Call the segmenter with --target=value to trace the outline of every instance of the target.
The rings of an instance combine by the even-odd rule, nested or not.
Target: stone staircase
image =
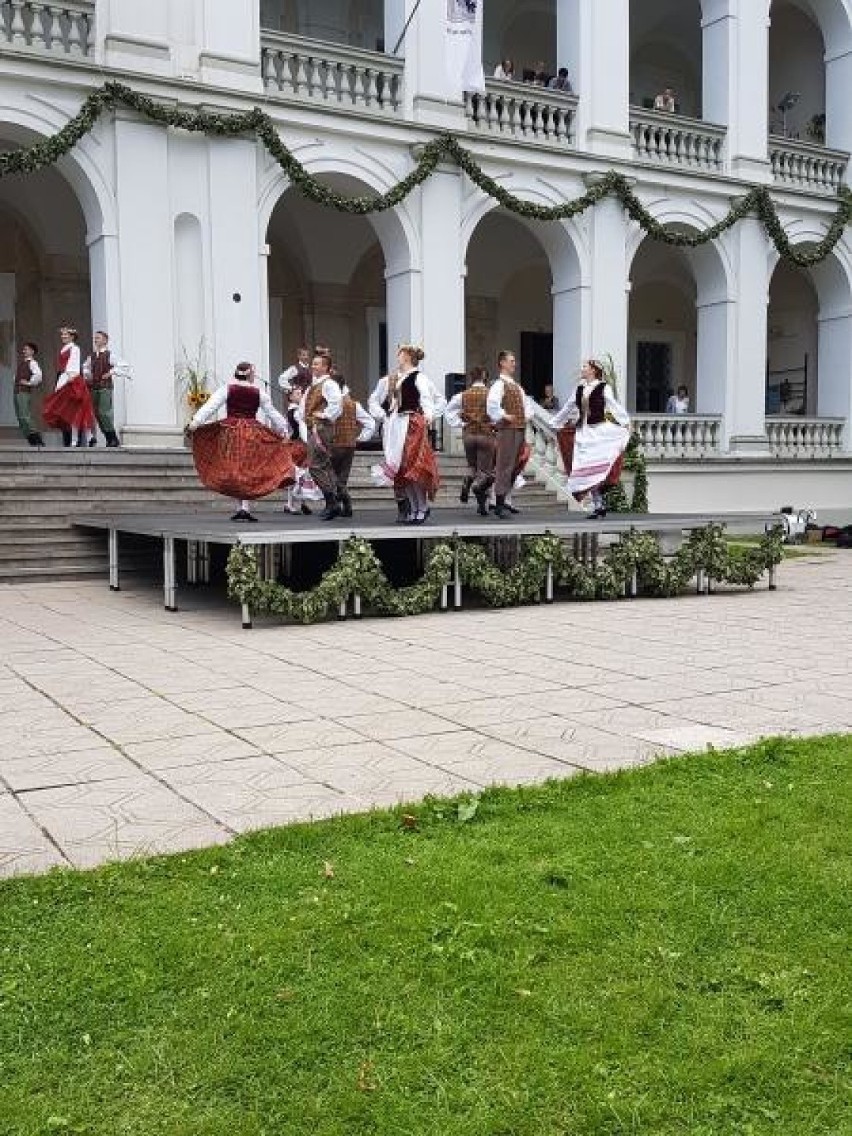
[[[107,573],[106,536],[73,528],[70,518],[87,513],[134,513],[227,512],[229,502],[203,488],[198,481],[189,451],[176,449],[63,450],[0,446],[0,584],[76,578]],[[369,468],[376,460],[375,452],[365,451],[357,454],[350,485],[356,506],[392,507],[388,491],[374,488],[369,482]],[[439,508],[456,503],[464,468],[463,457],[442,454],[439,459],[444,483],[434,507]],[[556,495],[541,485],[530,483],[523,491],[524,507],[552,504]],[[155,565],[150,548],[140,541],[138,556],[139,568]],[[280,508],[278,498],[271,498],[259,505],[260,514]],[[134,566],[123,545],[122,568]]]

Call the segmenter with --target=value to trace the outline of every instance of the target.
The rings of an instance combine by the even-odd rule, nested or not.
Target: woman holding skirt
[[[374,418],[383,423],[383,442],[384,460],[372,468],[371,475],[375,485],[385,487],[393,487],[399,508],[401,523],[424,524],[429,512],[429,502],[434,499],[440,484],[436,457],[429,440],[429,430],[435,415],[433,388],[427,376],[417,369],[425,354],[420,347],[405,344],[398,351],[398,371],[381,379],[369,400],[369,409]]]
[[[604,517],[606,513],[603,492],[605,488],[617,484],[620,478],[624,452],[628,444],[630,420],[627,412],[616,399],[611,386],[605,381],[603,367],[592,359],[583,365],[581,380],[572,396],[558,413],[551,418],[550,425],[558,430],[572,423],[576,425],[571,453],[569,445],[561,446],[566,466],[566,487],[578,501],[590,495],[593,508],[592,517]]]
[[[76,433],[78,447],[86,446],[88,438],[93,437],[96,424],[94,409],[88,386],[82,374],[82,364],[77,331],[71,327],[61,327],[60,332],[61,347],[57,363],[57,377],[54,392],[45,400],[42,413],[45,425],[62,432],[64,447],[71,447]]]
[[[242,522],[257,522],[249,503],[274,492],[294,478],[295,474],[289,439],[289,428],[286,418],[275,409],[267,392],[256,385],[254,366],[246,362],[237,365],[232,383],[218,389],[196,413],[188,427],[192,435],[193,458],[201,482],[212,491],[237,499],[241,506],[231,519]],[[272,428],[262,424],[257,418],[261,413],[270,423]],[[226,415],[218,421],[212,421],[223,407]]]

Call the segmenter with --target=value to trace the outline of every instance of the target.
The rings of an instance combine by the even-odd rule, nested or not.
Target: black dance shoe
[[[240,509],[230,518],[232,522],[252,522],[256,523],[257,519],[252,514],[246,510]]]

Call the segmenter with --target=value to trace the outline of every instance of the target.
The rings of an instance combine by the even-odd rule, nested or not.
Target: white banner
[[[447,75],[451,92],[461,100],[463,92],[485,92],[482,58],[483,0],[445,0],[446,7],[445,24],[446,56]]]

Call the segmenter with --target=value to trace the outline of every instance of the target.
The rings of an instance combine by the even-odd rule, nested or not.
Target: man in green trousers
[[[43,447],[44,443],[40,432],[33,427],[32,416],[32,390],[42,383],[43,375],[37,359],[37,347],[35,343],[27,341],[21,346],[20,359],[16,369],[14,384],[14,408],[20,430],[30,446]]]
[[[84,365],[84,374],[90,385],[91,397],[98,424],[106,440],[107,448],[117,448],[120,443],[114,427],[113,412],[113,380],[118,361],[114,360],[110,351],[108,333],[100,330],[93,333],[94,350]]]

